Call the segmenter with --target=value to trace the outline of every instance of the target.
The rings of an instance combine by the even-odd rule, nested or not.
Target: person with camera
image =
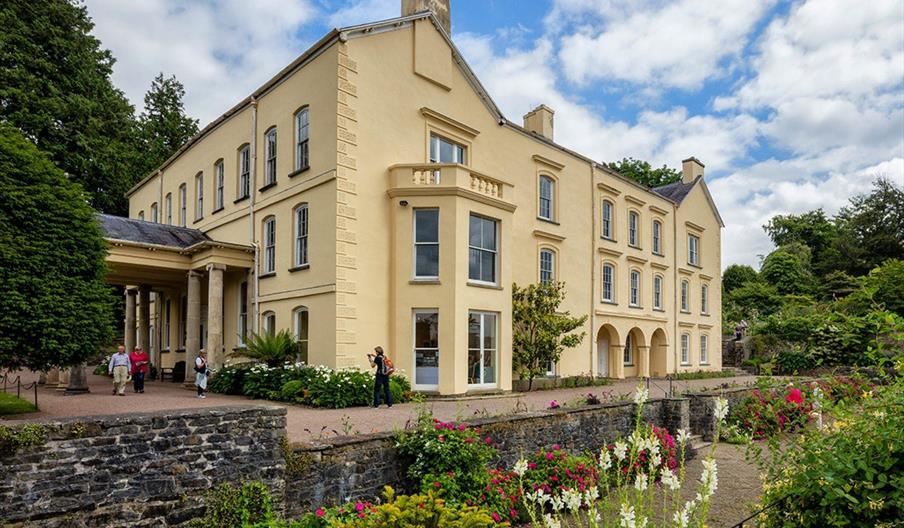
[[[385,355],[382,347],[378,346],[374,348],[375,354],[367,354],[371,367],[376,369],[375,376],[374,391],[373,408],[379,408],[381,399],[381,391],[386,401],[387,407],[392,407],[389,383],[389,377],[394,369],[390,360]]]
[[[207,355],[205,350],[201,349],[198,356],[195,361],[195,367],[196,376],[195,383],[197,390],[197,398],[202,399],[206,398],[205,394],[207,386],[208,377],[210,373],[210,369],[208,368]]]

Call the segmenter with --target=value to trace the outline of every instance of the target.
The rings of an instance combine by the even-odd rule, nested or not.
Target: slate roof
[[[651,191],[663,197],[676,203],[680,204],[689,193],[694,186],[696,181],[689,183],[678,182],[658,187],[652,188]]]
[[[98,213],[97,218],[104,236],[109,239],[120,240],[144,244],[149,244],[167,246],[179,248],[187,248],[197,243],[212,240],[200,230],[157,223]]]

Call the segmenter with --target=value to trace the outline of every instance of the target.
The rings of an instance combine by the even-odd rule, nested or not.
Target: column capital
[[[206,267],[206,271],[217,270],[224,271],[226,270],[226,266],[225,264],[215,263],[209,263]]]
[[[650,346],[648,345],[635,345],[637,349],[641,349],[645,350],[650,348]]]
[[[202,273],[198,271],[193,270],[189,270],[187,273],[188,278],[202,277]]]

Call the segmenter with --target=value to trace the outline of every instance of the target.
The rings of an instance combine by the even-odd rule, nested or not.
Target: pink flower
[[[355,508],[357,512],[361,512],[364,510],[364,506],[363,503],[359,502],[357,502],[355,506]]]
[[[560,446],[559,444],[555,444],[552,446],[552,450],[554,451],[558,451],[560,450]]]
[[[791,388],[786,396],[786,400],[788,403],[803,404],[803,399],[801,390],[797,388]]]
[[[315,512],[315,513],[318,517],[322,517],[325,515],[325,511],[321,508],[318,508]]]
[[[501,517],[498,513],[494,512],[492,512],[492,517],[494,521],[498,523],[499,522],[501,521]]]
[[[440,435],[438,438],[439,443],[440,442],[444,442],[445,441],[445,437],[444,435]]]
[[[459,431],[465,431],[467,427],[465,424],[460,424],[458,428]]]
[[[552,460],[554,458],[554,454],[551,452],[550,452],[546,454],[547,461],[548,460]]]

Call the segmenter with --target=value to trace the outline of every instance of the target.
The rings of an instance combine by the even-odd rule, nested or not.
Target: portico
[[[138,343],[151,354],[152,363],[158,367],[172,368],[181,363],[188,366],[184,371],[190,375],[190,366],[202,347],[206,349],[212,368],[219,368],[226,362],[227,350],[237,349],[246,329],[237,327],[237,322],[224,320],[225,309],[230,308],[237,314],[250,312],[247,305],[243,311],[238,305],[239,294],[227,298],[226,292],[248,287],[253,267],[253,247],[216,241],[197,230],[103,215],[99,215],[98,219],[109,245],[106,277],[107,283],[125,286],[125,347],[130,350]],[[252,297],[246,294],[241,296],[247,303]]]

